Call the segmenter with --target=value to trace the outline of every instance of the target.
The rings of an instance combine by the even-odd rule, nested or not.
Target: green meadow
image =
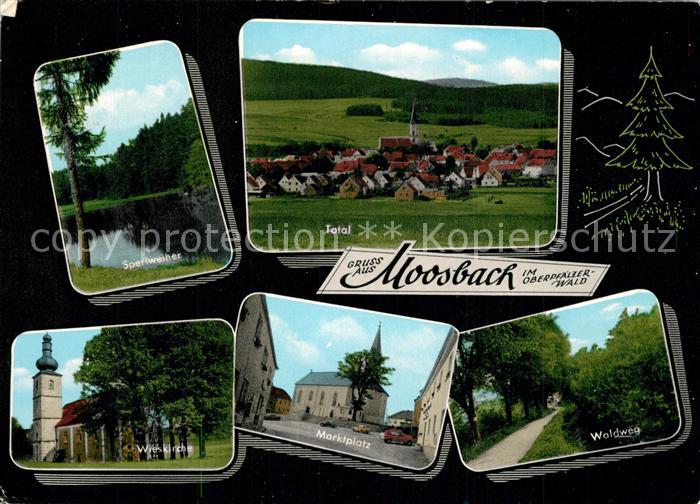
[[[144,269],[127,269],[112,267],[94,266],[90,268],[83,268],[70,264],[70,273],[73,284],[81,291],[87,293],[92,293],[177,278],[221,269],[225,265],[208,258],[196,261],[170,265],[165,265],[154,268]]]
[[[369,104],[380,104],[385,112],[394,110],[391,98],[337,98],[331,99],[245,100],[245,132],[247,144],[283,145],[293,142],[334,142],[356,146],[375,148],[378,144],[378,138],[384,136],[404,136],[408,134],[407,124],[400,122],[390,122],[381,117],[346,116],[346,110],[350,105]],[[468,144],[473,136],[477,138],[480,145],[504,145],[514,143],[533,145],[540,140],[557,141],[557,128],[510,128],[485,124],[452,126],[429,124],[419,124],[421,136],[439,143],[451,139]]]
[[[547,244],[556,228],[556,189],[552,187],[540,188],[508,187],[504,188],[476,188],[467,199],[442,201],[398,201],[390,197],[373,197],[354,200],[343,200],[336,197],[309,198],[293,196],[278,196],[270,198],[249,200],[250,237],[255,246],[264,250],[328,250],[352,246],[383,247],[394,248],[404,240],[416,240],[416,248],[464,248],[493,246],[520,247]],[[329,235],[325,231],[327,225],[352,225],[352,234],[347,236]],[[367,225],[374,226],[369,234],[363,232]],[[392,221],[394,232],[391,237]]]
[[[226,467],[232,458],[233,448],[231,439],[211,439],[206,441],[206,455],[203,459],[198,458],[199,446],[196,436],[192,443],[194,453],[188,458],[169,459],[167,454],[165,460],[131,461],[120,462],[116,461],[71,463],[67,462],[58,463],[54,462],[40,462],[29,460],[18,460],[17,464],[23,467],[33,469],[62,469],[66,470],[83,469],[162,470],[175,469],[218,469]]]

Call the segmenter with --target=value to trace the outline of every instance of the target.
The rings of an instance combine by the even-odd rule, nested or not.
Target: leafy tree
[[[470,143],[471,151],[473,152],[475,151],[477,146],[478,146],[478,140],[476,136],[472,136]]]
[[[449,155],[446,159],[445,164],[445,170],[447,174],[453,173],[456,169],[456,162],[453,156]]]
[[[26,431],[15,417],[11,417],[11,439],[12,443],[11,454],[15,460],[23,459],[31,457],[32,453],[32,446]]]
[[[570,400],[577,406],[567,419],[568,428],[584,434],[582,438],[590,441],[589,432],[618,428],[640,427],[642,440],[655,440],[671,435],[678,425],[678,415],[658,306],[647,312],[630,314],[624,309],[615,326],[610,331],[605,347],[583,348],[573,356],[573,375],[571,381]]]
[[[461,408],[465,413],[467,422],[471,431],[471,438],[476,444],[482,440],[477,420],[475,394],[476,390],[487,386],[487,373],[481,362],[483,351],[480,342],[474,338],[474,333],[467,332],[460,336],[457,349],[457,356],[452,384],[451,397]]]
[[[379,154],[374,154],[369,156],[365,162],[369,164],[373,164],[377,166],[379,170],[384,170],[389,167],[389,163],[383,155]]]
[[[212,177],[204,146],[201,138],[197,138],[190,146],[188,157],[184,164],[183,169],[185,182],[184,187],[192,189],[199,189],[211,186],[212,182]]]
[[[635,116],[619,137],[631,137],[629,144],[620,154],[605,164],[610,167],[631,168],[647,172],[645,202],[657,198],[663,202],[660,183],[660,171],[665,168],[684,169],[693,169],[685,161],[681,160],[668,144],[668,141],[684,138],[670,124],[665,116],[665,110],[672,110],[673,106],[667,101],[660,87],[659,80],[662,76],[653,57],[653,52],[650,46],[649,60],[638,77],[643,83],[638,93],[625,105],[635,112]]]
[[[390,386],[389,376],[395,369],[384,365],[388,358],[373,350],[363,350],[351,353],[346,353],[343,361],[338,361],[338,375],[349,380],[351,390],[353,410],[352,421],[356,420],[357,412],[362,411],[367,400],[373,399],[372,392],[377,391],[382,391],[384,386]]]
[[[61,149],[67,165],[78,233],[81,265],[86,268],[90,267],[89,243],[85,243],[84,209],[79,179],[80,164],[104,141],[104,129],[96,134],[89,131],[84,125],[87,118],[85,108],[96,101],[102,88],[109,82],[114,65],[119,57],[119,53],[114,51],[87,57],[65,60],[44,65],[37,71],[38,92],[41,116],[48,133],[47,140],[53,146]]]

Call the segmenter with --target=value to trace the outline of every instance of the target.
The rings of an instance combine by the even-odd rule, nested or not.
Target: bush
[[[384,114],[383,110],[381,106],[376,104],[360,104],[349,106],[346,110],[346,116],[383,116]]]

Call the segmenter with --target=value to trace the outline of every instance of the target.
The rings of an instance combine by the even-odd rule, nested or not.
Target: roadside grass
[[[210,258],[202,258],[193,263],[189,262],[171,265],[166,265],[148,269],[137,269],[129,270],[121,268],[95,266],[86,269],[70,264],[70,270],[71,278],[75,287],[84,292],[91,293],[120,288],[146,283],[171,279],[221,269],[226,264],[214,261]]]
[[[477,444],[470,440],[460,442],[463,459],[467,462],[475,459],[511,434],[535,420],[549,413],[547,409],[531,408],[531,417],[526,417],[522,406],[519,402],[512,407],[512,424],[506,424],[504,404],[501,398],[485,401],[477,406],[477,417],[482,440]]]
[[[334,196],[313,198],[281,196],[249,200],[249,226],[251,241],[259,248],[265,250],[323,250],[341,249],[349,246],[396,247],[404,240],[416,240],[416,248],[522,247],[538,245],[542,246],[549,242],[556,225],[556,189],[550,188],[513,188],[477,188],[467,199],[442,201],[398,201],[391,197],[374,197],[355,200],[344,200]],[[352,233],[348,235],[330,235],[325,228],[329,225],[352,225]],[[390,231],[392,224],[396,230],[392,237]],[[368,224],[373,227],[369,233],[365,231]]]
[[[181,193],[182,189],[178,188],[160,192],[141,195],[119,199],[98,199],[88,200],[83,202],[84,211],[88,213],[93,211],[105,209],[124,205],[131,202]],[[75,215],[74,205],[71,203],[59,206],[59,212],[61,217],[67,217]]]
[[[580,442],[570,439],[564,428],[564,418],[565,406],[551,420],[545,427],[534,443],[525,455],[519,462],[526,462],[579,453],[586,451],[584,447]]]
[[[140,470],[187,469],[215,469],[224,468],[229,462],[233,454],[232,438],[222,439],[214,438],[206,440],[206,456],[201,460],[198,455],[199,451],[198,440],[195,435],[191,443],[193,447],[192,455],[187,458],[183,458],[169,459],[168,453],[165,460],[131,461],[117,462],[119,461],[71,463],[65,462],[58,463],[52,462],[40,462],[29,460],[16,460],[17,464],[24,468],[37,469],[65,469],[69,470],[80,469],[110,469],[131,470],[136,469]]]
[[[391,122],[379,117],[346,116],[346,108],[352,105],[367,104],[379,104],[386,111],[394,110],[391,106],[392,98],[343,98],[335,99],[245,101],[245,139],[247,144],[279,145],[294,142],[339,142],[372,149],[378,145],[378,138],[384,136],[404,136],[408,134],[407,124],[400,122]],[[420,124],[420,133],[424,138],[439,142],[453,138],[459,143],[469,143],[474,135],[481,146],[520,143],[526,145],[534,145],[540,140],[557,141],[557,128],[508,128],[489,125],[467,125],[455,126]]]

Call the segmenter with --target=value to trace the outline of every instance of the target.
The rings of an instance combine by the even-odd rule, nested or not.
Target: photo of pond
[[[44,64],[35,73],[35,87],[63,239],[63,246],[73,286],[80,292],[92,294],[220,270],[231,261],[232,255],[227,228],[217,193],[181,53],[173,43],[155,42]]]

